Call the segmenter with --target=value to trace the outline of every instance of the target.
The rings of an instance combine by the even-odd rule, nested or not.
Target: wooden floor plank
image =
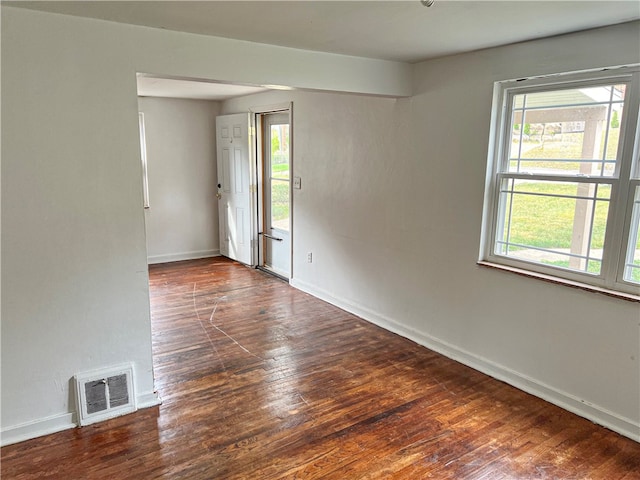
[[[2,479],[230,479],[274,480],[281,479],[640,479],[640,444],[632,441],[375,326],[286,285],[283,281],[222,258],[150,266],[154,374],[163,405],[116,419],[4,447],[1,451]]]

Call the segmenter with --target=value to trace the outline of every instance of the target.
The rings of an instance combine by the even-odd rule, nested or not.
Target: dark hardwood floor
[[[640,479],[640,444],[612,432],[428,350],[292,288],[281,281],[222,258],[216,258],[150,267],[154,366],[156,381],[163,405],[91,426],[67,431],[2,448],[2,479],[11,479],[266,479]]]

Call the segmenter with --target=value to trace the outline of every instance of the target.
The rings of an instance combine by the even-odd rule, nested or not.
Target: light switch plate
[[[301,177],[295,177],[294,175],[293,182],[293,187],[296,189],[301,189]]]

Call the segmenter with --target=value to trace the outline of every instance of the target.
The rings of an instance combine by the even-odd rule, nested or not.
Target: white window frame
[[[150,209],[149,197],[148,178],[148,170],[147,155],[145,126],[144,115],[143,111],[138,113],[139,125],[139,134],[141,157],[143,188],[143,209]]]
[[[640,137],[639,113],[640,109],[640,65],[629,65],[591,71],[495,82],[487,166],[479,264],[618,296],[640,302],[640,285],[624,280],[625,264],[631,257],[630,237],[635,233],[632,218],[635,187],[640,188],[640,167],[639,163]],[[590,86],[603,84],[628,83],[624,105],[624,112],[620,127],[619,158],[614,176],[584,176],[537,174],[517,174],[508,172],[509,147],[511,140],[511,120],[512,106],[509,102],[513,95],[566,88]],[[603,184],[611,185],[610,205],[606,228],[601,271],[598,275],[516,258],[496,253],[497,228],[499,224],[500,186],[501,178],[518,178]]]

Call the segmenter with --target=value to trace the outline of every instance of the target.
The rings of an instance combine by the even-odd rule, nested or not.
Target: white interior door
[[[250,118],[248,113],[218,116],[216,122],[217,160],[218,182],[218,208],[219,214],[220,248],[221,254],[239,262],[252,265],[252,250],[251,246],[252,232],[252,218],[250,182],[251,173],[249,126]]]
[[[291,192],[290,135],[289,112],[262,114],[262,214],[260,246],[260,265],[265,268],[285,278],[290,278],[291,247],[290,235],[291,225]]]

